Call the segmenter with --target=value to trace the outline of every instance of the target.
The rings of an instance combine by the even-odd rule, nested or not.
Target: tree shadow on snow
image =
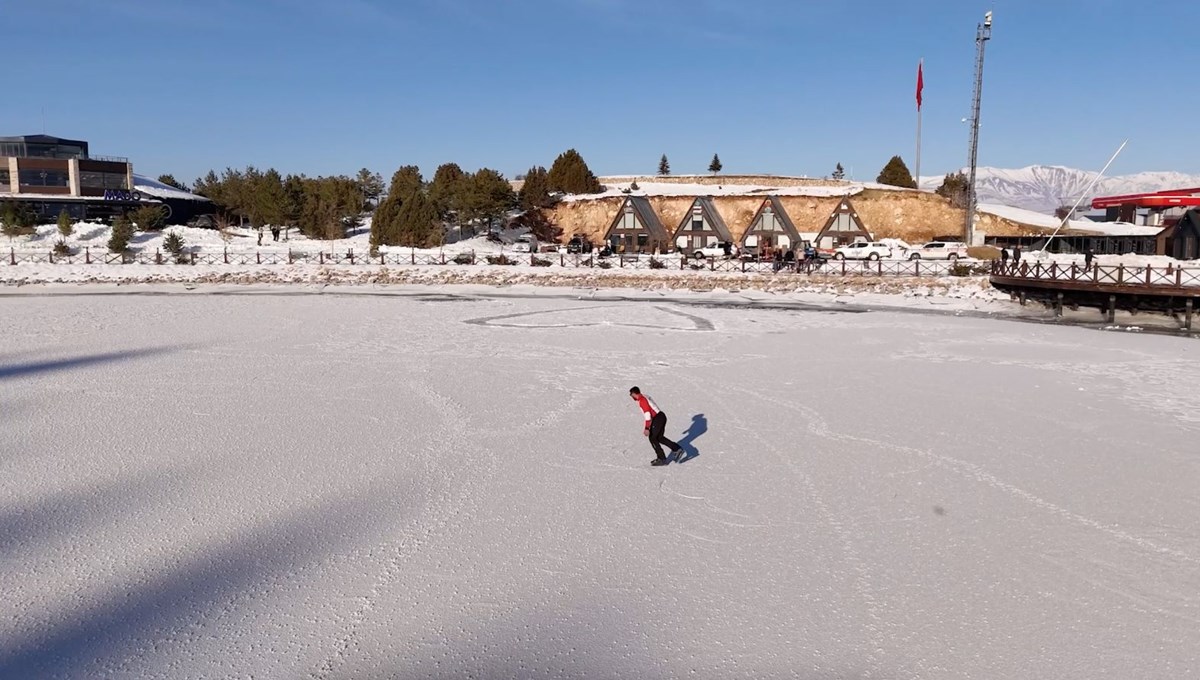
[[[681,448],[683,454],[676,459],[677,464],[689,461],[701,455],[699,451],[692,442],[707,432],[708,428],[708,422],[704,414],[700,413],[693,416],[692,421],[682,438],[677,441]]]
[[[26,375],[66,370],[94,365],[133,359],[176,351],[179,347],[160,347],[154,348],[133,349],[79,356],[61,359],[26,361],[19,363],[0,363],[0,380],[21,377]]]
[[[198,547],[192,554],[143,574],[136,586],[112,588],[78,605],[78,611],[0,642],[0,678],[86,677],[99,665],[119,663],[136,656],[137,651],[171,646],[169,642],[216,613],[229,610],[234,602],[267,590],[274,581],[340,550],[357,536],[373,531],[383,517],[374,509],[373,494],[365,493],[313,504],[284,518],[260,524],[217,545]]]

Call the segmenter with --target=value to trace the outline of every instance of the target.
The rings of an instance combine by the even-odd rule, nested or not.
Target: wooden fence
[[[391,250],[373,254],[352,251],[230,251],[226,249],[212,252],[192,249],[177,256],[160,251],[132,251],[116,254],[88,248],[65,255],[46,250],[20,251],[10,248],[8,264],[86,264],[195,265],[369,265],[382,266],[479,265],[506,266],[519,264],[543,267],[727,272],[732,273],[797,274],[808,276],[869,277],[934,277],[984,275],[989,271],[986,264],[977,264],[912,260],[812,260],[780,265],[774,262],[735,259],[691,258],[679,254],[657,255],[624,254],[601,257],[597,254],[551,253],[431,253],[412,250],[407,252]]]

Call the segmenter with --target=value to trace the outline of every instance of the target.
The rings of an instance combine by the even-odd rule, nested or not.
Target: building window
[[[21,169],[19,172],[19,182],[21,186],[42,187],[65,187],[69,186],[69,176],[68,172],[62,170],[46,169]]]
[[[31,144],[27,143],[25,153],[28,157],[34,157],[64,159],[83,158],[84,155],[82,147],[74,145],[58,144],[41,144],[35,143]]]
[[[81,189],[89,188],[94,189],[115,189],[128,190],[127,179],[127,175],[124,173],[100,172],[96,171],[82,171],[80,174],[80,185]]]
[[[0,191],[10,191],[10,184],[11,180],[7,164],[0,168]]]
[[[693,218],[692,223],[692,231],[702,231],[706,228],[703,219],[697,219]]]

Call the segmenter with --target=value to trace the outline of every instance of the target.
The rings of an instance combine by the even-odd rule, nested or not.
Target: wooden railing
[[[219,265],[365,265],[388,266],[473,265],[526,265],[550,267],[645,270],[706,271],[731,273],[852,277],[935,277],[984,275],[989,273],[986,263],[965,263],[917,260],[815,260],[781,263],[740,259],[692,258],[679,254],[618,254],[602,257],[597,253],[478,253],[472,252],[456,253],[392,250],[372,254],[350,250],[235,251],[224,249],[209,251],[193,247],[178,255],[156,250],[131,251],[115,254],[102,249],[85,248],[66,254],[56,254],[50,250],[20,251],[10,248],[6,264],[88,264]]]
[[[1186,268],[1169,264],[1165,267],[1126,265],[1106,265],[1094,264],[1087,266],[1076,263],[1062,264],[1055,262],[1036,262],[1002,263],[997,261],[992,264],[991,273],[993,277],[1070,283],[1109,287],[1116,286],[1135,288],[1173,288],[1200,287],[1200,268]]]

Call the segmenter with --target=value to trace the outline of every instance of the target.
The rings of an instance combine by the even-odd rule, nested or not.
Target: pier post
[[[1115,316],[1116,296],[1110,294],[1108,298],[1108,306],[1106,312],[1106,322],[1111,324],[1115,322]]]
[[[1185,306],[1184,329],[1190,331],[1192,327],[1193,309],[1194,305],[1193,299],[1189,297],[1185,302]]]
[[[1026,293],[1023,289],[1018,295],[1019,302],[1021,306],[1025,306],[1026,302]]]
[[[1056,303],[1054,308],[1055,314],[1055,319],[1061,319],[1063,315],[1063,294],[1060,290],[1056,295]]]

